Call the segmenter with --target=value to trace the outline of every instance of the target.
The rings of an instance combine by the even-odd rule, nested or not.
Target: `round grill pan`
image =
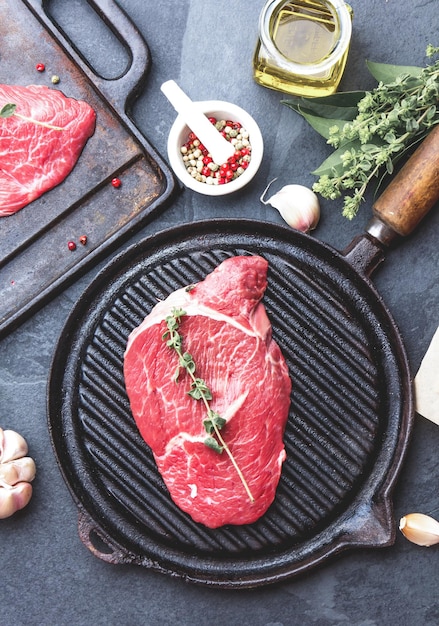
[[[395,540],[391,495],[408,443],[413,417],[410,375],[400,335],[368,275],[384,255],[382,242],[390,230],[376,238],[368,234],[358,238],[343,255],[308,236],[285,227],[246,220],[210,220],[168,229],[135,245],[109,263],[81,297],[66,324],[54,356],[48,390],[48,419],[53,448],[65,479],[79,509],[79,531],[82,541],[96,556],[111,563],[136,564],[212,587],[243,588],[278,582],[296,576],[346,548],[389,546]],[[173,504],[157,470],[151,452],[137,431],[125,392],[122,367],[127,337],[156,303],[177,288],[201,280],[228,256],[260,254],[269,261],[268,287],[263,301],[273,326],[273,335],[285,355],[293,383],[292,402],[285,438],[287,456],[274,503],[262,518],[250,526],[227,526],[213,531],[196,523]]]

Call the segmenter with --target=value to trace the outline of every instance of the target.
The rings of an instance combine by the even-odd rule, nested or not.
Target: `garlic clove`
[[[15,460],[0,464],[0,486],[13,486],[22,481],[31,482],[35,478],[36,472],[36,468],[34,460],[29,457],[23,457]]]
[[[259,200],[264,204],[269,204],[278,210],[284,220],[293,228],[302,232],[307,232],[314,229],[317,225],[320,219],[320,207],[317,195],[310,189],[304,186],[295,184],[287,185],[267,200],[263,200],[270,186],[277,179],[273,179],[267,186]]]
[[[30,483],[34,478],[36,473],[36,468],[34,460],[26,455],[28,451],[28,446],[26,440],[19,434],[11,430],[4,430],[0,428],[0,519],[4,519],[11,516],[17,511],[25,507],[29,502],[32,496],[33,489]]]
[[[428,547],[439,543],[439,522],[427,515],[419,513],[413,513],[405,516],[400,519],[399,528],[404,536],[410,541],[420,546]]]
[[[0,489],[0,519],[5,519],[13,515],[14,513],[23,508],[28,504],[32,496],[32,487],[30,483],[24,482],[20,482],[14,487],[7,489],[4,488]]]
[[[0,463],[4,463],[26,456],[28,450],[28,446],[26,441],[20,434],[13,431],[0,429]]]

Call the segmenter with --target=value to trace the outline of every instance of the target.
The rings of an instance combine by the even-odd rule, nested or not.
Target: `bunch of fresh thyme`
[[[183,352],[182,344],[183,340],[179,330],[181,319],[187,313],[182,309],[174,308],[169,316],[165,318],[167,329],[162,336],[162,340],[165,341],[167,346],[175,351],[178,357],[178,364],[174,376],[174,381],[178,382],[181,370],[187,371],[191,379],[191,384],[188,393],[193,399],[202,401],[205,405],[207,417],[203,422],[204,428],[208,435],[204,441],[205,445],[219,453],[226,452],[230,459],[240,479],[251,502],[253,502],[254,498],[242,473],[230,449],[221,434],[220,431],[227,421],[209,406],[212,399],[212,394],[205,380],[196,376],[196,366],[193,358],[191,354],[187,352]]]
[[[321,98],[295,98],[283,102],[306,118],[313,127],[327,139],[327,143],[334,148],[334,152],[313,173],[319,177],[312,189],[325,198],[335,200],[347,192],[344,198],[343,215],[350,220],[357,214],[367,187],[374,178],[382,179],[386,174],[391,174],[397,161],[418,142],[426,136],[433,126],[439,123],[439,60],[423,68],[371,63],[367,64],[372,74],[379,82],[376,88],[367,92],[347,92]],[[428,58],[439,52],[439,48],[429,45],[426,52]]]

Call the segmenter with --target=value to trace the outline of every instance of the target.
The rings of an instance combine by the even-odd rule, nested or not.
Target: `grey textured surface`
[[[198,624],[274,626],[301,625],[329,626],[436,625],[439,621],[439,601],[437,592],[438,548],[422,549],[406,542],[398,532],[395,545],[387,549],[351,551],[302,578],[283,585],[248,591],[216,591],[198,587],[133,566],[111,566],[95,558],[78,540],[76,508],[63,481],[51,447],[46,419],[46,387],[54,348],[73,304],[97,272],[92,270],[0,342],[0,426],[20,431],[27,439],[38,469],[33,498],[27,509],[0,524],[0,622],[5,626],[38,625],[145,625]],[[244,107],[259,121],[266,145],[260,175],[246,191],[225,199],[209,199],[184,190],[161,215],[128,243],[172,225],[215,216],[250,217],[281,223],[278,212],[258,201],[267,182],[277,176],[279,186],[290,183],[311,184],[314,179],[310,173],[329,151],[324,142],[301,118],[280,104],[281,94],[258,86],[252,81],[251,62],[262,0],[215,3],[211,0],[123,0],[119,2],[147,40],[154,64],[133,111],[136,124],[160,153],[165,156],[167,135],[175,114],[159,90],[162,81],[173,78],[194,99],[225,99]],[[373,279],[401,330],[412,369],[414,375],[438,324],[439,215],[436,208],[413,235],[392,251]],[[422,66],[427,43],[438,44],[438,0],[352,0],[355,17],[352,49],[341,88],[347,91],[375,86],[365,67],[365,60]],[[410,449],[395,493],[395,519],[414,510],[439,515],[438,480],[439,429],[417,415]],[[352,223],[342,218],[338,203],[322,202],[322,220],[314,235],[340,250],[365,227],[372,213],[368,204]],[[109,37],[105,54],[100,56],[83,22],[76,35],[85,54],[99,56],[100,72],[115,76],[128,60]],[[50,4],[75,29],[80,1],[56,0]]]

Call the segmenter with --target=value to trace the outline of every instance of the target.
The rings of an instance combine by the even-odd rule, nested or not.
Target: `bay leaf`
[[[365,95],[365,91],[355,91],[351,92],[339,92],[328,96],[309,98],[294,96],[280,102],[291,108],[301,114],[305,113],[328,119],[338,119],[348,121],[352,121],[358,114],[357,104]]]
[[[346,122],[346,120],[335,119],[325,118],[302,112],[303,111],[298,111],[307,121],[311,126],[315,130],[322,136],[327,139],[330,137],[329,129],[335,126],[342,128]]]
[[[344,169],[342,164],[341,155],[347,150],[353,149],[357,151],[361,149],[361,144],[359,140],[355,139],[344,144],[334,151],[323,162],[317,169],[312,172],[313,175],[320,176],[326,175],[333,176],[334,172],[335,172],[339,175],[343,173]]]
[[[416,78],[419,77],[423,69],[422,67],[414,66],[406,66],[373,62],[374,61],[365,61],[368,69],[372,75],[378,82],[382,82],[386,84],[393,83],[399,75],[407,75],[407,74]]]

